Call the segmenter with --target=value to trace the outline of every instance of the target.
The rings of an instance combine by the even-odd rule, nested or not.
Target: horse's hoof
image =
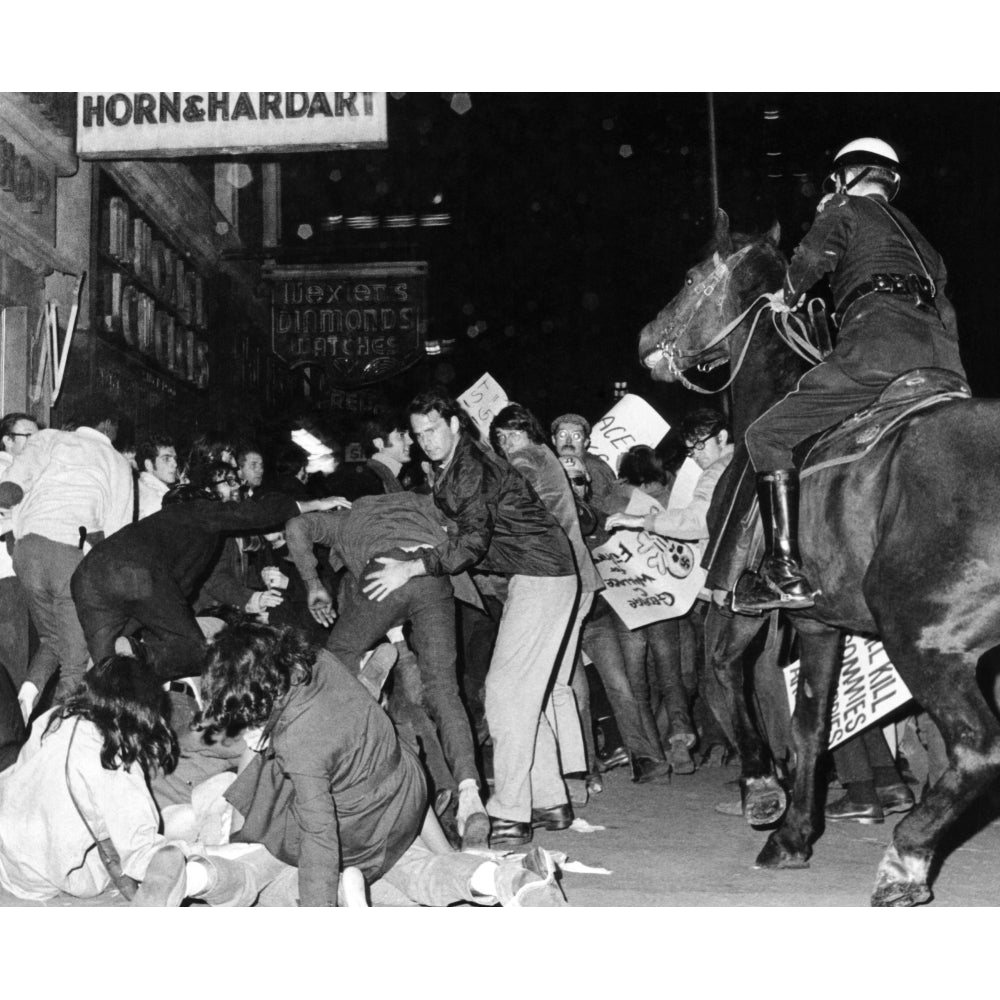
[[[782,818],[788,801],[785,792],[774,778],[752,779],[747,782],[744,803],[744,815],[748,824],[754,827],[772,825]]]
[[[930,863],[930,858],[909,854],[900,855],[895,845],[891,844],[887,849],[880,864],[871,900],[871,906],[878,907],[914,906],[929,902],[933,898],[927,882]]]
[[[756,859],[754,868],[779,869],[805,869],[809,867],[809,855],[806,850],[798,851],[789,851],[776,840],[772,834]]]
[[[930,902],[934,896],[926,883],[887,883],[876,887],[871,899],[871,907],[911,907]]]

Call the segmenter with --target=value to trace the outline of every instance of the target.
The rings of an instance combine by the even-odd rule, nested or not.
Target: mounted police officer
[[[759,417],[746,431],[746,442],[757,477],[757,488],[768,547],[761,570],[750,589],[738,592],[732,607],[740,612],[811,607],[815,592],[802,573],[797,541],[798,473],[793,464],[793,446],[875,401],[894,377],[917,367],[939,367],[965,375],[959,356],[956,315],[944,292],[947,276],[943,261],[905,215],[889,206],[900,186],[899,160],[891,146],[877,138],[860,138],[837,152],[829,180],[834,190],[820,202],[813,225],[793,254],[784,283],[783,309],[793,309],[817,281],[828,274],[840,329],[834,352],[800,379],[795,389]]]

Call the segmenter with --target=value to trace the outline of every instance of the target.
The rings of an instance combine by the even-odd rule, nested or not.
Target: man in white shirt
[[[87,414],[75,431],[42,430],[34,434],[3,475],[0,485],[0,510],[11,510],[15,543],[12,564],[27,593],[31,615],[41,642],[19,696],[26,717],[52,675],[59,671],[58,698],[75,689],[88,665],[87,646],[70,591],[71,575],[90,547],[131,521],[133,498],[132,466],[112,445],[118,429],[117,413],[109,401],[95,398],[86,406]]]
[[[172,440],[168,437],[160,435],[143,442],[137,449],[136,460],[139,469],[138,484],[138,518],[143,518],[161,509],[163,497],[166,493],[178,480],[178,463],[176,449]]]

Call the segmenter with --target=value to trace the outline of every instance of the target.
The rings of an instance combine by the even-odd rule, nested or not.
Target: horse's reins
[[[761,317],[769,305],[772,317],[781,315],[781,322],[775,322],[776,331],[786,345],[811,365],[817,364],[823,360],[823,354],[809,341],[806,324],[800,317],[793,314],[786,307],[777,305],[778,292],[770,293],[765,292],[752,301],[749,306],[709,341],[698,353],[704,354],[731,335],[746,319],[758,304],[764,303],[754,318],[742,350],[729,379],[719,388],[710,390],[701,388],[688,380],[678,366],[672,347],[661,347],[671,373],[687,388],[701,394],[712,395],[726,390],[733,384],[744,362],[748,349]],[[707,296],[713,295],[722,276],[729,278],[733,274],[729,263],[745,255],[753,246],[744,248],[720,263],[720,267],[704,282],[699,294]]]

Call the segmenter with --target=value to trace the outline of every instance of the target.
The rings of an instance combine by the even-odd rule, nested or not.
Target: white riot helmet
[[[833,171],[829,178],[842,192],[846,192],[865,177],[871,168],[877,167],[890,171],[893,176],[892,188],[889,194],[890,202],[898,193],[900,182],[900,166],[897,154],[889,144],[877,138],[867,137],[852,141],[839,150],[833,159]],[[846,179],[846,168],[858,166],[868,168],[860,171],[849,183]]]

